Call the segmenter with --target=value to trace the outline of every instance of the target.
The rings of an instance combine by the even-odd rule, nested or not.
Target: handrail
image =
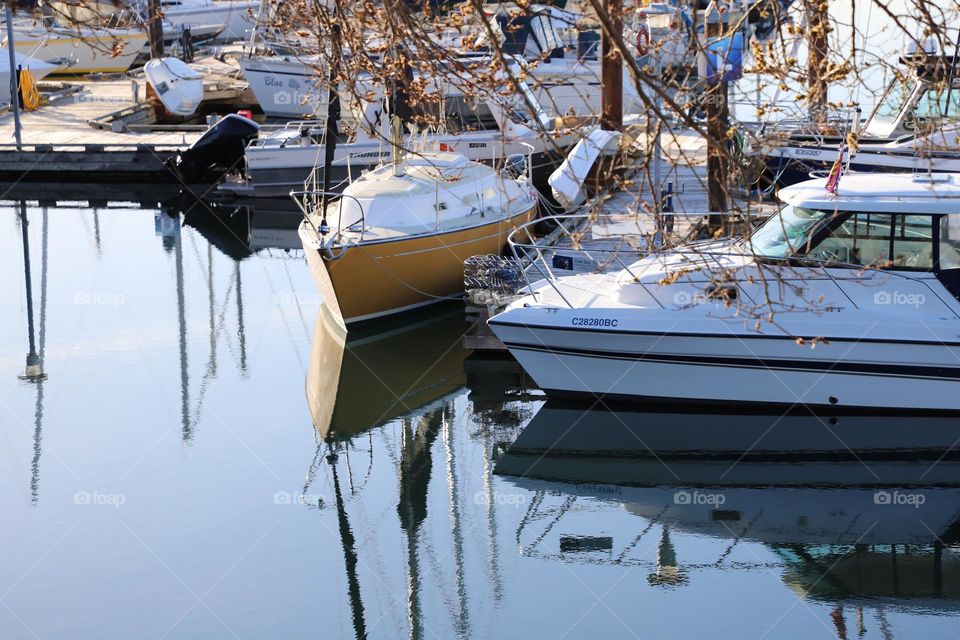
[[[597,218],[591,214],[560,214],[541,217],[518,226],[508,235],[507,242],[515,259],[521,264],[529,259],[529,267],[520,269],[530,295],[535,295],[528,273],[528,268],[532,268],[545,280],[569,308],[575,308],[559,287],[559,279],[553,272],[544,254],[545,249],[557,249],[553,244],[545,246],[538,243],[530,228],[539,222],[549,220],[556,221],[563,234],[573,241],[573,232],[564,226],[563,221],[575,219],[586,221]],[[864,271],[872,271],[893,277],[908,280],[929,290],[931,294],[949,308],[954,315],[960,316],[931,285],[928,278],[919,277],[916,273],[892,269],[873,269],[867,266],[841,262],[835,260],[827,261],[799,258],[809,268],[822,270],[826,276],[856,308],[860,308],[838,282],[834,274],[829,271],[830,267]],[[622,248],[608,249],[592,249],[565,247],[569,251],[577,251],[593,259],[591,253],[613,254],[616,262],[663,308],[663,306],[634,272],[619,257]],[[705,251],[701,249],[677,247],[671,250],[674,255],[683,256],[692,255],[700,259],[706,267],[709,260],[718,263],[717,258],[734,255],[741,256],[745,254],[732,251]],[[643,257],[644,252],[637,250],[638,257]],[[520,237],[526,237],[531,241],[522,241]],[[648,250],[647,255],[655,252]],[[753,256],[760,259],[764,256]]]

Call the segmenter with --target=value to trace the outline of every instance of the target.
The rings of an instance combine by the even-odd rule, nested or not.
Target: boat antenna
[[[329,72],[328,103],[325,131],[325,148],[322,189],[320,203],[322,216],[319,232],[325,236],[329,231],[329,226],[327,220],[327,213],[328,195],[330,191],[330,174],[333,163],[338,133],[338,125],[341,109],[338,88],[339,56],[338,43],[340,39],[340,26],[335,16],[332,30],[331,53],[329,59]]]

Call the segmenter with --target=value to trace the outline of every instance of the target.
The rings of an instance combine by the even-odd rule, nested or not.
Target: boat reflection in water
[[[570,474],[584,468],[590,479],[614,482],[666,483],[777,484],[803,482],[830,482],[837,485],[953,481],[960,464],[955,460],[960,452],[954,445],[960,438],[960,417],[950,416],[767,414],[715,414],[602,409],[588,410],[582,403],[548,401],[512,445],[510,459],[502,462],[518,475],[554,474],[554,466]],[[777,464],[810,460],[817,465]],[[920,461],[915,465],[904,465],[905,460]],[[830,478],[824,475],[823,469],[830,469]]]
[[[736,416],[591,410],[547,401],[495,467],[495,473],[535,496],[516,533],[523,554],[556,560],[646,567],[649,585],[678,588],[706,578],[703,573],[759,570],[776,573],[790,591],[827,607],[825,623],[839,638],[852,637],[870,625],[886,628],[885,613],[960,613],[960,479],[956,463],[932,451],[908,450],[905,458],[895,458],[891,446],[904,444],[910,433],[922,439],[935,433],[957,432],[957,419],[871,416]],[[807,435],[794,452],[774,451],[762,435],[782,429]],[[878,436],[874,449],[848,450],[843,439],[871,432]],[[734,449],[748,432],[757,434],[750,454]],[[832,447],[820,431],[836,433]]]
[[[403,536],[406,576],[406,604],[410,638],[424,638],[423,575],[421,568],[423,526],[428,514],[430,478],[439,472],[448,486],[457,603],[453,624],[460,630],[468,628],[461,527],[461,503],[451,423],[457,413],[453,404],[465,386],[464,361],[468,353],[462,346],[465,319],[459,303],[445,311],[432,309],[397,325],[350,331],[348,340],[340,317],[323,306],[316,321],[306,387],[308,403],[318,436],[318,450],[307,476],[303,491],[306,496],[324,460],[331,474],[355,637],[366,638],[368,633],[361,583],[361,557],[377,553],[368,547],[362,550],[354,534],[347,499],[361,495],[357,487],[377,474],[372,431],[390,422],[398,426],[399,444],[396,465],[396,513]],[[368,468],[364,480],[356,483],[349,456],[365,431],[370,439]],[[442,445],[440,457],[434,445]]]
[[[442,406],[444,399],[463,388],[466,382],[463,363],[469,353],[461,346],[465,327],[461,304],[453,304],[438,314],[436,309],[413,316],[400,323],[380,324],[364,329],[352,329],[344,342],[340,320],[321,314],[316,323],[307,380],[307,398],[314,424],[322,438],[345,439],[381,425],[396,418],[414,419]]]

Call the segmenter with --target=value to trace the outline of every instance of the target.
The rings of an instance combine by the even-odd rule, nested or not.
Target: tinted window
[[[892,216],[888,214],[857,213],[849,216],[805,255],[810,258],[820,261],[839,262],[854,265],[884,267],[889,260]]]
[[[940,269],[960,269],[960,216],[950,215],[945,215],[941,217],[939,225],[939,265]]]
[[[820,261],[841,263],[874,268],[914,269],[930,270],[933,265],[933,240],[932,215],[901,215],[860,212],[851,214],[835,227],[806,254],[809,258]]]

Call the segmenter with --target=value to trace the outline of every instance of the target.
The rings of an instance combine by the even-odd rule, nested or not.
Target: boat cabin
[[[836,197],[825,190],[826,179],[813,180],[780,190],[783,208],[741,243],[745,251],[764,261],[787,261],[793,263],[810,263],[840,269],[873,269],[932,272],[954,296],[960,299],[960,175],[952,174],[851,174],[841,179]]]
[[[895,78],[887,87],[867,121],[864,131],[867,137],[893,140],[905,136],[929,135],[946,127],[960,125],[960,75],[957,71],[958,60],[952,55],[914,54],[901,60],[907,67],[906,78]],[[952,147],[958,147],[957,140],[952,140]]]

